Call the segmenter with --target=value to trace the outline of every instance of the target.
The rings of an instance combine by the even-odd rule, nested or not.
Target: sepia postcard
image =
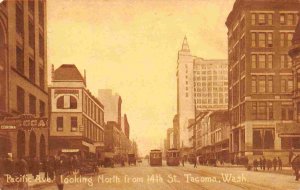
[[[300,190],[300,0],[0,0],[0,190],[117,190],[291,190]]]

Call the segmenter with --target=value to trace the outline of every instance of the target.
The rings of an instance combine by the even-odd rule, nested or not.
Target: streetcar
[[[150,153],[150,166],[162,166],[162,151],[160,150],[154,149],[156,150],[151,150]]]
[[[166,153],[166,162],[168,166],[179,166],[180,164],[180,151],[178,149],[174,148],[170,149],[168,149]]]

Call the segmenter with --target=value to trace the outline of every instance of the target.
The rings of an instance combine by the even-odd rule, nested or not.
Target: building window
[[[28,28],[29,26],[29,46],[34,49],[35,47],[35,35],[34,22],[29,19]]]
[[[57,109],[77,109],[77,99],[75,97],[66,95],[67,96],[62,96],[57,99],[56,105]]]
[[[251,14],[251,23],[252,25],[256,25],[256,14],[252,13],[254,14]]]
[[[273,92],[273,76],[268,76],[268,92],[271,93]]]
[[[267,47],[273,47],[273,33],[267,33]]]
[[[261,68],[266,68],[266,55],[262,54],[260,55],[258,55],[258,64],[259,62],[258,67]]]
[[[257,46],[256,43],[256,33],[251,33],[251,45],[252,47],[256,47]]]
[[[40,58],[44,59],[44,39],[40,33],[39,35],[39,54]]]
[[[29,80],[33,83],[35,84],[35,63],[33,59],[29,58]]]
[[[28,7],[29,11],[33,16],[34,14],[34,0],[28,0]]]
[[[41,89],[44,89],[45,83],[45,82],[44,79],[45,81],[44,76],[44,70],[45,69],[41,68],[39,70],[39,84]]]
[[[36,113],[36,97],[31,94],[29,96],[29,113],[35,115]]]
[[[21,87],[17,86],[17,109],[18,113],[24,113],[25,111],[25,92]]]
[[[77,117],[71,117],[71,131],[73,132],[77,131],[78,127]]]
[[[293,33],[287,33],[287,45],[288,47],[292,46]]]
[[[285,33],[280,33],[280,46],[283,47],[285,46]]]
[[[251,87],[251,92],[253,93],[257,93],[257,84],[256,86],[257,82],[256,79],[257,77],[256,76],[252,76]]]
[[[71,96],[70,97],[70,109],[77,109],[77,101],[75,97]]]
[[[45,115],[45,103],[44,102],[40,100],[39,104],[40,106],[40,117],[44,117]]]
[[[64,107],[64,96],[62,96],[58,98],[56,104],[57,109],[63,109]]]
[[[258,79],[258,92],[261,93],[265,93],[266,91],[266,77],[264,76],[259,76]]]
[[[271,69],[273,68],[273,56],[274,55],[271,54],[267,55],[268,59],[268,68]]]
[[[253,54],[251,56],[251,65],[253,69],[257,68],[257,55]]]
[[[258,102],[257,115],[257,119],[260,120],[266,120],[267,118],[267,102]]]
[[[56,119],[57,131],[63,131],[63,117],[57,117]]]
[[[273,25],[273,14],[268,14],[268,25]]]
[[[280,23],[281,25],[285,25],[285,15],[284,14],[280,14]]]
[[[293,92],[293,78],[291,77],[282,77],[281,80],[281,92],[284,93],[289,93]]]
[[[266,23],[266,15],[264,14],[258,14],[258,24],[261,25],[265,25]]]
[[[16,67],[18,72],[22,74],[24,74],[24,57],[23,50],[17,46],[16,49]]]
[[[39,13],[38,11],[39,15],[39,23],[43,28],[44,24],[44,4],[43,0],[39,0],[38,3],[39,11],[38,9]]]
[[[274,103],[270,102],[268,104],[268,118],[269,120],[273,120],[274,119],[273,114],[273,104]]]
[[[16,5],[16,32],[23,37],[24,31],[24,17],[23,6],[23,2],[21,3],[17,2]]]
[[[261,47],[266,47],[266,33],[258,33],[258,46]]]
[[[293,118],[294,110],[292,105],[281,105],[281,119],[284,120],[293,120]]]
[[[253,129],[253,149],[274,149],[274,129]]]
[[[286,85],[286,80],[285,79],[281,79],[281,84],[280,82],[281,86],[281,92],[284,93],[285,93],[287,88]]]
[[[288,25],[294,25],[294,14],[287,14],[287,18],[286,23]]]
[[[255,120],[257,119],[257,102],[252,102],[252,113],[251,111],[252,115],[252,119]]]

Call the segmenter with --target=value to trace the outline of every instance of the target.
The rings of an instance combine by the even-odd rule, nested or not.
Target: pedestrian
[[[194,163],[194,168],[197,168],[197,158],[196,156]]]
[[[3,168],[4,174],[6,174],[13,175],[13,174],[15,170],[15,165],[12,159],[12,154],[10,153],[9,152],[3,162],[4,170]]]
[[[278,160],[278,170],[282,170],[282,160],[280,158],[279,156],[277,160]]]
[[[289,153],[289,165],[291,165],[291,161],[294,155],[293,150],[295,149],[292,147]]]
[[[276,171],[277,165],[277,160],[275,156],[273,159],[273,165],[274,171]]]
[[[53,180],[54,180],[55,165],[55,159],[52,155],[49,159],[48,168],[48,174],[50,179]]]
[[[42,162],[42,169],[44,172],[44,179],[47,179],[49,175],[49,165],[48,167],[49,161],[49,157],[46,157]]]
[[[268,172],[272,167],[272,161],[269,159],[267,159],[267,164],[266,162],[267,166]]]
[[[32,161],[32,174],[35,180],[36,178],[36,176],[39,175],[40,167],[40,162],[39,161],[35,156]]]
[[[254,159],[253,163],[254,171],[257,171],[257,167],[258,163],[257,159]]]
[[[65,166],[66,162],[65,160],[62,156],[61,158],[57,158],[55,164],[55,179],[58,189],[59,190],[63,190],[64,188],[64,179],[66,172],[66,164]]]
[[[266,160],[264,156],[262,161],[263,163],[262,162],[263,165],[263,170],[265,170],[266,166]]]
[[[181,163],[182,161],[182,165],[184,168],[184,158],[182,158]]]
[[[263,160],[260,156],[259,163],[259,164],[261,171],[263,168]]]

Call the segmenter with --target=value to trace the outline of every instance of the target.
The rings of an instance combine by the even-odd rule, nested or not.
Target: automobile
[[[136,165],[136,161],[137,162],[135,154],[128,154],[128,164],[131,165]]]
[[[142,159],[138,159],[137,161],[138,163],[142,163]]]
[[[90,161],[86,161],[82,163],[79,169],[80,174],[86,174],[95,173],[95,172],[97,168],[97,163],[95,162]]]

